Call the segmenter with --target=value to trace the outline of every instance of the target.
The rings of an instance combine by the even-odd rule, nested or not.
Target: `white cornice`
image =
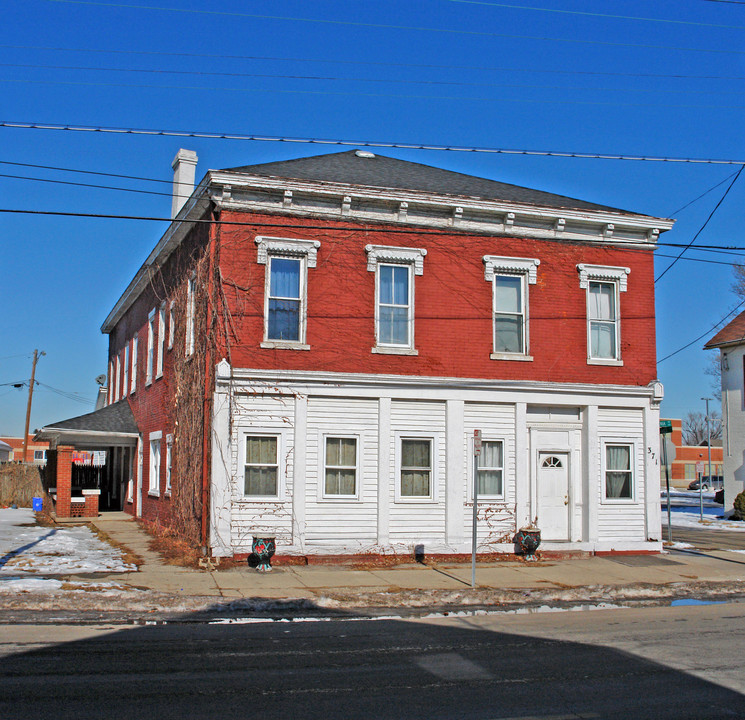
[[[316,267],[317,250],[320,246],[320,241],[313,241],[289,238],[285,238],[264,236],[259,236],[254,239],[258,247],[257,263],[266,265],[268,254],[296,256],[306,257],[308,267],[312,268]]]
[[[627,277],[630,272],[630,268],[624,267],[618,267],[584,264],[578,264],[577,269],[580,275],[580,288],[587,289],[589,280],[618,282],[619,291],[624,292],[627,290]]]

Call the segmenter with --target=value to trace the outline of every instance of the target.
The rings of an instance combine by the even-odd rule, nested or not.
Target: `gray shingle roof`
[[[372,157],[364,157],[360,151],[351,150],[343,152],[262,164],[228,168],[227,172],[248,173],[268,177],[340,183],[370,187],[429,192],[464,197],[522,203],[554,208],[623,212],[618,209],[541,191],[451,171],[376,154]]]
[[[128,401],[124,399],[93,412],[47,425],[44,430],[58,429],[103,432],[137,434],[139,430]]]

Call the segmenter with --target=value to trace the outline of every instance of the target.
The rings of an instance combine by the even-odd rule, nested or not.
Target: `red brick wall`
[[[222,219],[288,224],[288,228],[223,225],[220,262],[236,334],[230,346],[235,367],[268,368],[568,382],[645,385],[656,378],[653,267],[652,252],[629,252],[615,248],[533,240],[460,235],[445,232],[397,233],[369,232],[350,224],[314,219],[293,219],[225,212]],[[265,265],[257,264],[256,235],[320,240],[316,267],[308,269],[308,291],[307,352],[259,348],[263,335]],[[380,355],[371,353],[374,342],[375,272],[367,272],[366,244],[425,248],[424,274],[415,278],[415,344],[419,356]],[[537,285],[529,285],[530,362],[492,360],[492,289],[484,277],[483,255],[539,258]],[[620,294],[622,367],[587,365],[586,291],[579,286],[578,263],[629,267],[628,291]],[[312,229],[320,225],[334,229]]]

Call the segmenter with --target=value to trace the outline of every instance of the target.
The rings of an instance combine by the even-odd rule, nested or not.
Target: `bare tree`
[[[733,267],[734,281],[732,287],[732,291],[741,299],[745,300],[745,265],[734,265]]]
[[[706,444],[707,438],[707,426],[705,413],[697,411],[693,411],[688,413],[682,421],[682,436],[684,445],[696,446]],[[715,411],[710,411],[710,428],[712,444],[714,440],[719,440],[722,436],[722,423],[721,416]]]
[[[721,358],[721,352],[718,352],[714,355],[710,356],[708,365],[703,372],[711,378],[711,389],[712,395],[717,401],[721,403],[722,395],[722,390],[721,381],[722,377]]]

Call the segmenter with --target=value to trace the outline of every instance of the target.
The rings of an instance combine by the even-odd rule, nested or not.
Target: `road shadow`
[[[456,625],[396,620],[352,621],[338,618],[312,622],[260,622],[254,613],[215,624],[199,623],[188,613],[168,624],[109,629],[102,634],[91,634],[80,628],[83,638],[5,655],[0,668],[0,715],[4,720],[172,718],[271,719],[375,720],[386,717],[413,720],[452,719],[526,719],[559,720],[566,718],[665,719],[741,717],[742,695],[675,669],[622,651],[592,644],[528,636],[513,632],[485,629],[459,619]],[[46,641],[61,630],[50,626]]]
[[[11,560],[15,558],[52,536],[57,533],[57,529],[51,529],[49,532],[41,536],[32,542],[17,548],[12,549],[0,558],[0,568],[2,568]]]

